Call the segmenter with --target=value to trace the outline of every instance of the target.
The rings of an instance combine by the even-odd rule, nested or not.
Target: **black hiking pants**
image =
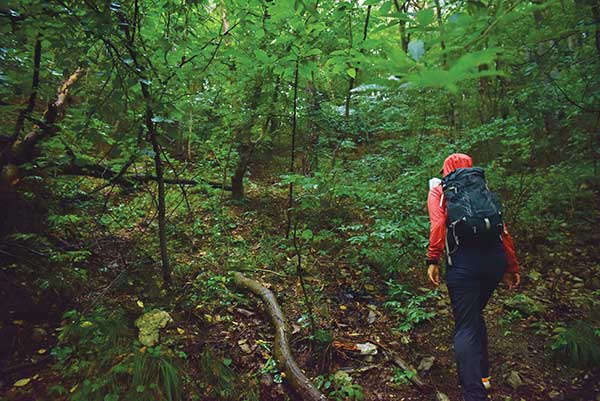
[[[487,393],[481,379],[490,375],[489,370],[487,331],[482,313],[490,297],[498,285],[506,269],[507,259],[502,243],[499,242],[488,247],[482,248],[460,248],[451,255],[452,265],[448,265],[446,277],[455,323],[454,350],[461,384],[465,401],[482,401],[487,399]]]

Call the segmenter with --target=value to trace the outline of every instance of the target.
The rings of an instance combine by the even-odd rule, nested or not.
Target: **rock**
[[[250,354],[255,350],[248,344],[248,340],[246,339],[242,339],[238,341],[238,344],[243,352],[247,354]]]
[[[251,354],[253,352],[250,346],[246,343],[242,343],[241,345],[240,343],[240,348],[243,352],[247,354]]]
[[[445,394],[438,391],[437,393],[436,391],[436,401],[450,401],[449,397]]]
[[[173,320],[167,312],[161,310],[155,309],[144,314],[135,321],[135,326],[139,328],[139,332],[138,339],[143,345],[151,347],[155,345],[159,342],[159,330],[167,326],[168,323],[173,322]]]
[[[426,372],[430,370],[432,367],[435,361],[435,357],[431,356],[422,359],[419,364],[417,370],[422,372]]]
[[[368,343],[357,343],[356,345],[362,356],[363,355],[376,355],[378,351],[377,346],[371,343],[367,342]]]
[[[522,379],[517,371],[511,371],[507,379],[507,383],[515,390],[516,390],[524,384]]]
[[[46,338],[47,337],[47,333],[45,329],[39,327],[35,327],[34,329],[33,327],[31,338],[35,343],[39,343],[43,342]]]
[[[377,315],[373,310],[369,310],[367,320],[367,322],[369,325],[374,323],[376,321]]]

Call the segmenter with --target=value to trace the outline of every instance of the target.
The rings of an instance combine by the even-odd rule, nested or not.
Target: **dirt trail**
[[[308,273],[315,282],[322,283],[322,307],[319,311],[318,327],[332,332],[334,341],[349,343],[373,342],[384,344],[417,367],[424,357],[436,357],[430,371],[420,373],[424,380],[437,390],[447,394],[452,401],[462,400],[452,348],[453,322],[449,299],[445,285],[441,286],[441,297],[432,304],[436,313],[435,318],[417,325],[408,335],[396,331],[399,318],[381,306],[385,300],[386,286],[381,278],[373,276],[374,286],[367,288],[360,285],[360,272],[348,265],[341,255],[327,255],[309,254],[311,262],[318,269],[307,267]],[[488,328],[493,389],[490,393],[490,400],[511,400],[544,401],[554,399],[593,400],[600,392],[600,370],[596,368],[589,372],[569,369],[548,356],[548,337],[537,329],[544,316],[526,316],[510,321],[510,309],[505,302],[516,294],[502,286],[495,293],[484,313]],[[366,400],[432,400],[434,392],[423,393],[409,384],[394,384],[390,380],[398,370],[381,352],[369,359],[353,352],[333,347],[318,351],[306,338],[306,332],[292,333],[292,344],[300,362],[314,374],[333,373],[341,369],[351,370],[353,379],[363,387]],[[286,279],[270,274],[257,274],[275,289],[290,323],[296,322],[305,312],[301,303],[302,295],[294,277]],[[240,333],[249,344],[261,338],[270,338],[271,328],[265,323],[269,320],[264,316],[259,320],[244,321],[246,326],[252,328],[252,336],[248,332]],[[428,286],[425,269],[414,268],[396,279],[414,289]],[[248,208],[273,210],[277,199],[256,198],[261,191],[257,189],[250,192]],[[525,266],[523,286],[518,291],[532,298],[538,298],[535,281],[527,279],[527,271]],[[511,386],[509,376],[517,374],[523,382],[516,389]],[[369,313],[376,310],[376,318],[370,322]],[[530,255],[521,255],[524,260]],[[268,218],[276,217],[271,213]]]

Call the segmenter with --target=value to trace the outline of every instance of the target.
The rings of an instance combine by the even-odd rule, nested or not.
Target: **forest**
[[[520,270],[518,289],[500,283],[483,312],[487,327],[491,382],[488,399],[502,401],[600,401],[600,158],[600,0],[2,0],[0,12],[0,401],[263,401],[464,400],[453,345],[455,308],[447,284],[433,285],[428,278],[430,231],[430,178],[441,178],[445,158],[454,153],[468,154],[502,202],[503,222],[512,236]]]

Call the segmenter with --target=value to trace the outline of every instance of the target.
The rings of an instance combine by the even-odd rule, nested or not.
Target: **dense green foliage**
[[[322,367],[331,362],[334,331],[330,294],[348,283],[350,296],[374,295],[391,317],[395,334],[407,342],[418,327],[435,320],[441,294],[423,289],[413,278],[421,275],[428,232],[427,183],[450,152],[468,152],[484,169],[491,186],[501,194],[527,279],[528,295],[510,297],[500,322],[506,337],[517,323],[534,318],[536,332],[557,364],[568,364],[574,369],[598,365],[600,349],[598,224],[600,220],[600,5],[594,0],[485,1],[265,0],[135,0],[119,2],[6,0],[0,7],[0,94],[1,100],[0,176],[0,295],[6,298],[0,329],[10,340],[0,354],[0,369],[35,350],[36,345],[18,339],[19,321],[46,316],[48,330],[58,327],[58,337],[49,336],[44,345],[52,348],[46,387],[36,389],[38,396],[73,400],[196,399],[253,400],[259,397],[259,375],[268,374],[281,380],[267,343],[256,346],[267,355],[259,367],[232,363],[231,347],[209,339],[208,331],[219,337],[236,325],[234,311],[249,303],[228,285],[231,271],[263,272],[290,282],[299,279],[302,291],[281,300],[295,304],[292,314],[318,354],[310,360],[332,400],[365,400],[361,385]],[[140,313],[165,308],[178,317],[169,340],[147,348],[136,340],[133,323]],[[48,115],[63,84],[70,94],[54,119]],[[400,390],[410,371],[397,370],[391,381]],[[27,400],[27,388],[17,395]]]

